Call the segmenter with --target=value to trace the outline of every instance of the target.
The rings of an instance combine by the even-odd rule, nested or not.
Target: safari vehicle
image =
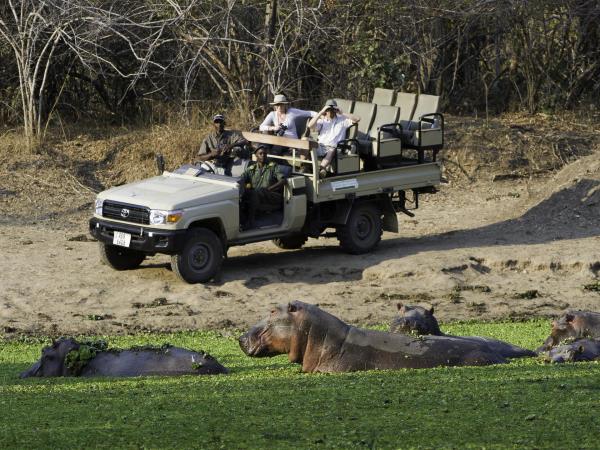
[[[98,240],[103,261],[116,270],[136,269],[147,257],[158,253],[171,255],[171,268],[183,280],[189,283],[205,282],[217,275],[229,248],[233,246],[269,240],[282,249],[297,249],[302,247],[309,237],[336,236],[342,249],[351,254],[362,254],[375,248],[381,240],[382,231],[398,232],[397,211],[413,216],[407,205],[410,198],[414,209],[418,208],[419,193],[436,193],[436,187],[441,181],[441,167],[435,156],[443,145],[443,115],[434,113],[441,121],[441,126],[424,140],[425,129],[419,122],[412,127],[422,137],[406,137],[403,133],[410,127],[400,121],[400,107],[358,102],[346,106],[345,111],[353,110],[362,118],[347,140],[342,142],[332,165],[332,173],[320,180],[316,150],[317,144],[309,139],[294,139],[248,132],[242,133],[249,142],[275,145],[294,149],[289,157],[269,155],[270,159],[278,161],[287,173],[283,194],[283,209],[260,215],[255,228],[245,230],[240,226],[242,187],[239,178],[214,174],[198,166],[186,165],[172,172],[165,171],[158,176],[109,189],[98,194],[93,218],[89,222],[90,232]],[[311,156],[309,160],[299,159],[296,150],[307,150]],[[419,147],[419,140],[427,142]]]

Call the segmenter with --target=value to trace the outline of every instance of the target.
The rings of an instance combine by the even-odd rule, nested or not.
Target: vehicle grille
[[[138,206],[108,201],[104,201],[103,206],[103,211],[102,213],[103,217],[110,218],[127,222],[142,224],[149,224],[149,218],[150,210],[145,207]]]

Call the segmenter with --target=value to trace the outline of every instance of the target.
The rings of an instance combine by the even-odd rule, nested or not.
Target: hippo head
[[[302,306],[301,302],[293,302],[286,305],[280,305],[271,310],[270,314],[264,319],[254,326],[246,333],[239,337],[239,345],[246,355],[254,357],[268,357],[290,352],[291,342],[294,332],[294,315]]]
[[[68,370],[65,366],[65,359],[68,353],[72,350],[79,349],[79,344],[71,338],[62,338],[53,342],[53,344],[42,349],[42,356],[31,368],[20,374],[20,378],[35,377],[51,377],[64,376],[68,374]]]
[[[399,317],[394,320],[390,326],[390,332],[394,333],[405,334],[428,335],[443,335],[436,319],[433,315],[434,307],[427,309],[420,306],[411,306],[398,303],[397,305],[399,313]]]
[[[578,337],[578,334],[575,328],[574,324],[576,320],[576,315],[568,313],[562,317],[552,322],[552,327],[550,335],[544,342],[542,346],[538,348],[538,352],[547,351],[558,345],[563,340],[570,338]]]
[[[546,361],[549,362],[556,363],[573,362],[582,360],[583,355],[585,350],[583,345],[576,343],[563,345],[558,346],[549,350],[546,356]]]

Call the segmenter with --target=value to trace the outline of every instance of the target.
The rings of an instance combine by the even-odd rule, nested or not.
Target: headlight
[[[101,216],[102,216],[103,208],[103,204],[104,200],[102,199],[96,199],[95,202],[95,214]]]
[[[161,210],[150,210],[150,218],[149,216],[150,224],[154,225],[159,224],[170,224],[178,222],[181,218],[184,212],[180,210],[169,211]]]

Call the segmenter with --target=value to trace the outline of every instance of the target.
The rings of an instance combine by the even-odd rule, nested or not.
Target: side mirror
[[[158,175],[162,175],[165,169],[165,163],[164,158],[162,154],[156,154],[156,158],[155,156],[157,171]]]

